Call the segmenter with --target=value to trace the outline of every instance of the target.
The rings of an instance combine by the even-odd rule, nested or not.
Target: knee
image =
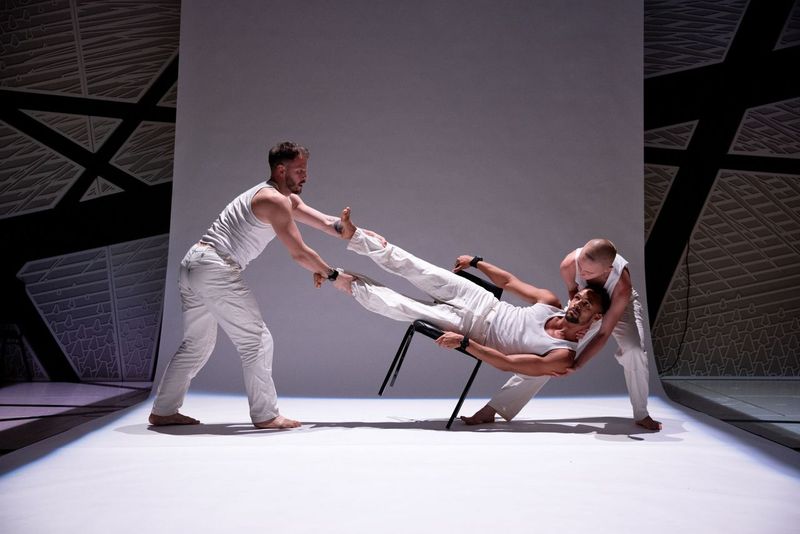
[[[244,366],[256,364],[270,357],[272,353],[273,341],[271,334],[263,322],[258,329],[240,340],[236,345]]]
[[[626,368],[634,368],[647,367],[647,354],[642,346],[634,344],[628,345],[621,345],[615,355],[616,358],[619,364]]]
[[[188,337],[184,338],[178,350],[175,355],[174,360],[183,361],[192,361],[198,359],[204,360],[212,352],[216,342],[216,330],[209,330],[205,335],[197,337]]]

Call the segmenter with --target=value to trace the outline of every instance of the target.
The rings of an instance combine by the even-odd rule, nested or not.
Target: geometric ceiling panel
[[[115,298],[116,320],[123,378],[132,381],[150,381],[155,361],[161,321],[168,252],[168,234],[135,241],[113,245],[109,247]]]
[[[729,153],[735,154],[756,155],[790,158],[800,158],[800,97],[749,109],[744,116]]]
[[[678,167],[646,164],[644,168],[644,211],[645,237],[648,237],[653,224],[656,219],[674,179],[678,171]]]
[[[680,264],[661,306],[653,331],[654,347],[662,366],[676,365],[668,374],[686,376],[800,376],[800,297],[796,288],[800,287],[800,176],[721,171],[690,240],[688,262]]]
[[[48,374],[16,324],[6,323],[0,323],[0,335],[3,341],[2,348],[2,358],[0,358],[0,380],[7,382],[36,381],[49,381]]]
[[[80,200],[81,202],[95,199],[118,193],[125,191],[114,184],[107,181],[102,178],[98,177],[93,182],[88,188]]]
[[[118,380],[121,376],[114,323],[113,288],[111,283],[107,248],[101,248],[33,261],[26,263],[17,275],[25,284],[27,293],[80,379],[85,381],[98,380]]]
[[[717,63],[723,61],[747,6],[748,0],[652,0],[645,3],[644,32],[644,64],[645,78]]]
[[[121,119],[48,112],[23,110],[27,114],[60,133],[91,152],[96,152],[115,129],[122,121]]]
[[[0,159],[3,163],[0,167],[0,219],[7,218],[53,208],[77,179],[83,169],[79,166],[15,130],[0,121]]]
[[[800,2],[796,1],[793,7],[787,22],[775,47],[775,49],[787,48],[788,47],[800,45]]]
[[[175,132],[175,125],[171,123],[142,122],[133,134],[112,160],[113,164],[137,178],[150,185],[172,181]]]
[[[109,4],[108,0],[82,0],[78,2],[79,36],[88,96],[128,101],[137,100],[151,84],[178,49],[180,6],[180,0],[159,0],[155,2],[116,2]]]
[[[180,1],[176,0],[157,0],[148,2],[95,0],[32,0],[25,2],[4,2],[0,36],[3,52],[3,67],[0,71],[0,87],[42,92],[88,96],[127,101],[137,100],[159,74],[178,48]]]
[[[177,105],[177,81],[171,88],[164,96],[159,102],[159,106],[171,107],[175,108]]]
[[[692,135],[697,125],[697,120],[645,131],[644,136],[644,145],[647,147],[676,149],[687,149]]]
[[[78,44],[75,38],[71,2],[67,0],[33,0],[26,2],[4,2],[0,36],[3,56],[3,67],[0,71],[0,88],[21,89],[43,92],[76,95],[82,95],[82,82],[78,59]]]
[[[84,381],[122,380],[149,381],[152,373],[159,330],[165,276],[168,236],[160,235],[130,242],[27,262],[16,276],[24,282],[27,293],[80,379]]]

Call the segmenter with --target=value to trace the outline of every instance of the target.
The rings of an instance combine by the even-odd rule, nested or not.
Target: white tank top
[[[543,355],[552,350],[559,348],[565,348],[574,352],[577,348],[577,343],[563,339],[551,337],[546,331],[545,324],[551,317],[565,315],[563,310],[546,304],[538,303],[531,306],[520,307],[501,301],[496,306],[496,314],[492,321],[486,340],[486,345],[496,349],[505,354],[534,354]]]
[[[628,264],[628,262],[621,255],[617,254],[612,264],[612,270],[609,274],[608,278],[603,286],[610,297],[611,296],[615,287],[621,276],[624,269]],[[582,249],[581,247],[575,250],[575,263],[576,267],[575,272],[575,281],[579,288],[579,289],[583,289],[587,286],[587,282],[579,275],[578,257]]]
[[[257,192],[265,188],[275,189],[270,185],[263,182],[239,195],[229,203],[212,224],[200,241],[211,244],[222,257],[238,264],[240,269],[244,269],[250,261],[258,256],[276,235],[271,225],[258,220],[252,210],[252,201]]]

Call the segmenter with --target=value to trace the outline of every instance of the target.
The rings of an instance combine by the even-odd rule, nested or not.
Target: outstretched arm
[[[477,269],[484,273],[493,283],[504,290],[510,291],[525,300],[531,303],[543,303],[561,308],[561,302],[553,292],[532,285],[522,281],[512,274],[488,262],[482,260],[477,263]],[[454,271],[457,272],[470,266],[470,262],[473,257],[466,255],[462,255],[457,258]]]
[[[617,283],[611,296],[612,301],[610,307],[603,317],[601,325],[599,330],[585,346],[576,360],[573,367],[577,370],[584,366],[593,357],[599,352],[608,340],[627,307],[631,298],[632,286],[629,271],[625,267]]]
[[[569,298],[572,299],[579,289],[577,283],[575,282],[576,274],[576,266],[575,251],[571,251],[562,261],[560,267],[560,274],[568,291]]]
[[[295,219],[300,222],[334,237],[341,237],[341,227],[339,224],[339,218],[325,214],[313,208],[302,201],[299,195],[293,194],[288,198],[290,198]]]
[[[326,278],[331,271],[330,266],[312,249],[305,244],[293,218],[290,198],[274,195],[255,196],[252,204],[253,212],[259,220],[269,223],[280,240],[288,250],[293,260],[306,269]]]
[[[495,367],[500,370],[523,374],[529,376],[548,376],[562,374],[572,364],[575,352],[565,349],[555,349],[544,355],[530,354],[515,354],[507,355],[495,349],[490,348],[470,339],[466,351],[476,358]],[[445,348],[457,348],[465,336],[454,332],[446,332],[436,340],[437,344]]]
[[[295,219],[300,222],[335,237],[345,238],[342,234],[342,227],[340,218],[325,214],[304,203],[298,195],[292,194],[290,197],[292,204]],[[383,245],[386,246],[387,242],[382,236],[372,231],[365,229],[361,229],[366,233],[380,239]]]

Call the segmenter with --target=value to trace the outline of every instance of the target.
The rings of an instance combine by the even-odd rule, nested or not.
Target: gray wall
[[[230,199],[267,176],[267,147],[286,138],[311,147],[310,177],[302,197],[327,214],[352,205],[355,222],[380,232],[390,240],[439,265],[449,266],[458,254],[479,254],[531,282],[566,295],[557,267],[566,252],[595,236],[611,237],[631,263],[635,287],[644,290],[641,155],[642,9],[640,3],[587,1],[426,2],[321,2],[191,1],[182,6],[178,113],[168,275],[158,377],[182,338],[176,277],[179,259]],[[245,271],[276,341],[274,373],[280,396],[373,396],[407,325],[369,313],[330,287],[314,290],[309,273],[295,265],[277,240]],[[462,356],[421,339],[413,343],[396,391],[403,395],[453,396],[464,382],[469,366]],[[624,392],[621,368],[614,361],[610,345],[584,372],[548,385],[549,394]],[[215,354],[194,382],[194,389],[241,392],[241,368],[231,343],[221,334]],[[412,287],[345,250],[342,242],[301,227],[306,241],[330,263],[356,270],[417,296]],[[472,395],[489,395],[507,376],[488,368],[480,373]]]

